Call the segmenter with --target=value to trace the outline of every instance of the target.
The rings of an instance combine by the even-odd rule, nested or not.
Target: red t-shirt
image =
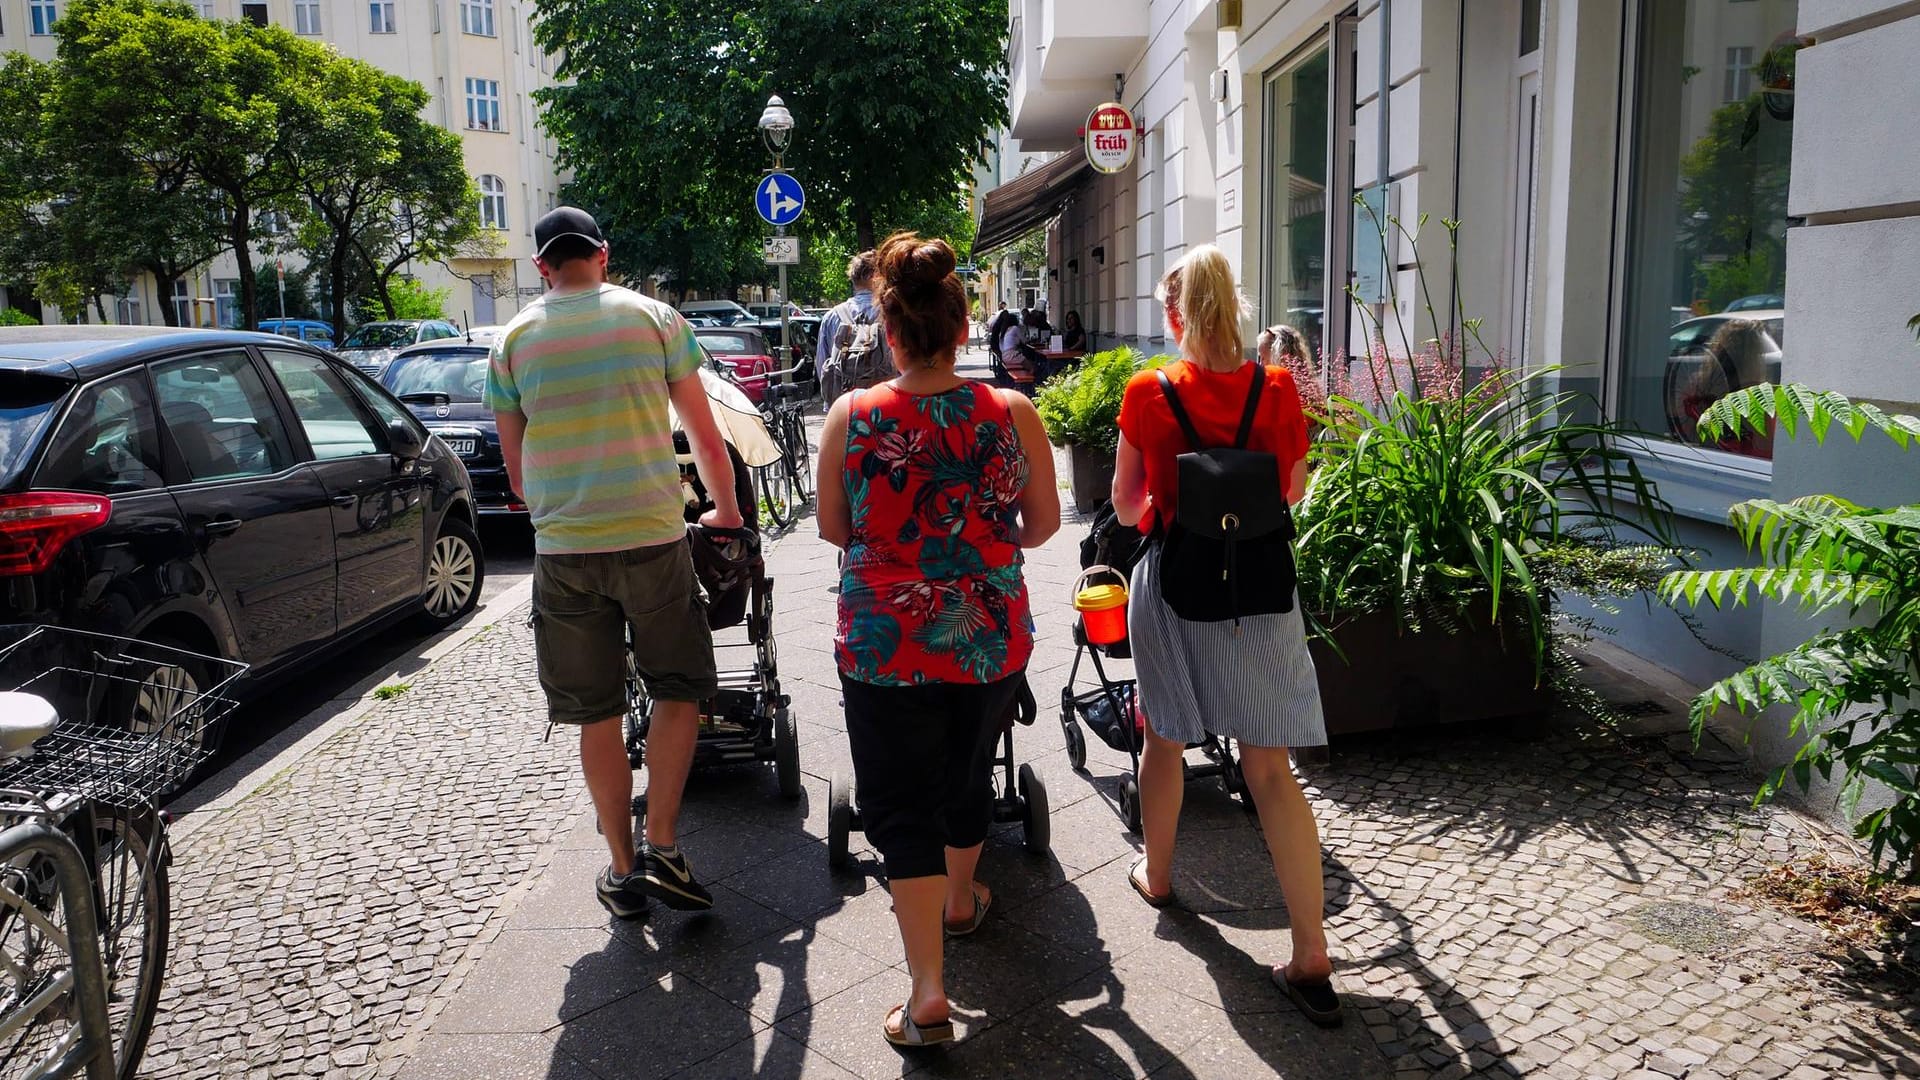
[[[1164,367],[1196,429],[1209,448],[1231,446],[1245,410],[1254,372],[1262,372],[1267,380],[1247,448],[1276,454],[1283,489],[1296,463],[1305,457],[1310,439],[1294,379],[1288,370],[1249,363],[1230,373],[1208,372],[1190,361],[1182,361]],[[1158,514],[1170,518],[1177,511],[1177,455],[1194,450],[1179,427],[1154,370],[1133,375],[1124,394],[1118,422],[1123,437],[1143,455],[1152,508],[1139,525],[1144,533],[1151,531]]]

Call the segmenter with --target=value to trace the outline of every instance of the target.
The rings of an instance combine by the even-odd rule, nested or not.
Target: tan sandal
[[[973,912],[970,918],[956,922],[943,922],[945,935],[950,938],[964,937],[972,934],[978,930],[991,907],[992,899],[990,894],[983,900],[980,888],[977,883],[971,891],[973,902]]]
[[[1157,895],[1151,892],[1145,882],[1145,872],[1146,858],[1143,856],[1132,864],[1128,872],[1128,881],[1136,893],[1152,908],[1163,909],[1171,905],[1175,898],[1171,889],[1165,894]]]
[[[883,1035],[889,1043],[897,1047],[920,1048],[955,1042],[954,1026],[951,1020],[942,1023],[923,1026],[913,1020],[905,1003],[891,1009],[883,1022]],[[893,1021],[897,1013],[901,1025],[896,1032]]]

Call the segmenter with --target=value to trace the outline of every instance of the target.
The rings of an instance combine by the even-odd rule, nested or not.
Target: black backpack
[[[1241,617],[1292,611],[1298,575],[1291,546],[1294,527],[1274,453],[1247,450],[1266,378],[1265,368],[1257,368],[1233,446],[1205,448],[1167,373],[1157,373],[1162,391],[1191,449],[1177,458],[1178,509],[1172,521],[1158,520],[1160,595],[1178,617],[1192,622],[1234,621],[1237,630]]]
[[[1108,566],[1129,578],[1148,541],[1138,528],[1120,524],[1110,499],[1105,501],[1095,510],[1087,536],[1080,542],[1080,564],[1083,570],[1096,566]]]

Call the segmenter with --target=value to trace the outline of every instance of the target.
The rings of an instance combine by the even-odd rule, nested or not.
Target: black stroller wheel
[[[1085,736],[1067,711],[1063,710],[1061,718],[1068,758],[1071,766],[1075,771],[1085,771],[1087,748]]]
[[[790,800],[799,798],[802,790],[797,737],[797,723],[788,709],[783,707],[777,710],[774,717],[774,758],[779,792],[782,797]]]
[[[852,795],[849,783],[843,776],[837,774],[830,780],[829,793],[828,822],[829,865],[834,870],[851,870],[850,839],[853,823]]]
[[[1120,810],[1128,831],[1137,835],[1141,832],[1141,813],[1139,788],[1135,779],[1130,776],[1123,780],[1120,791]]]
[[[1047,794],[1043,780],[1035,773],[1030,764],[1022,764],[1018,771],[1018,791],[1023,817],[1023,828],[1026,847],[1032,853],[1044,855],[1050,851],[1050,821]]]

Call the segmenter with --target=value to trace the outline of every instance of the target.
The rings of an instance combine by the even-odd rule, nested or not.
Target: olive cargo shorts
[[[631,631],[633,660],[642,685],[654,700],[699,702],[712,698],[718,687],[711,633],[686,540],[602,554],[536,555],[534,574],[535,639],[539,679],[547,697],[551,722],[582,725],[624,715],[627,710],[627,631]]]

